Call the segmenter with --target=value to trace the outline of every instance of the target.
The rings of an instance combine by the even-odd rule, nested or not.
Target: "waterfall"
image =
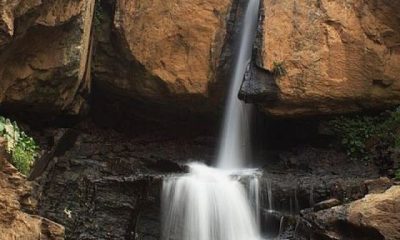
[[[251,59],[252,47],[254,40],[257,26],[259,6],[259,0],[249,0],[244,19],[239,48],[234,70],[231,81],[231,85],[229,90],[224,118],[222,135],[219,148],[219,152],[217,166],[225,169],[240,168],[245,166],[245,162],[246,157],[250,151],[249,136],[249,118],[251,111],[251,105],[244,103],[238,99],[238,93],[240,89],[247,66]]]
[[[253,206],[254,215],[255,217],[257,226],[260,226],[260,186],[258,176],[254,175],[250,178],[249,189],[249,197]]]
[[[164,181],[162,197],[162,205],[163,213],[162,220],[163,224],[162,235],[162,239],[169,240],[256,240],[260,239],[256,220],[252,213],[251,207],[243,185],[238,181],[232,178],[232,174],[237,174],[241,175],[247,173],[233,173],[229,171],[222,171],[218,169],[207,167],[205,164],[193,163],[189,165],[190,173],[182,176],[168,178]]]
[[[266,181],[267,194],[268,200],[268,209],[269,211],[273,211],[273,203],[272,186],[272,181],[268,179]]]
[[[248,117],[251,107],[241,102],[237,96],[248,64],[251,58],[251,53],[257,25],[259,6],[259,0],[249,0],[244,17],[244,21],[242,26],[237,57],[229,91],[217,162],[217,168],[212,168],[200,163],[192,163],[188,165],[190,173],[183,175],[166,177],[163,183],[161,200],[162,208],[162,240],[261,240],[259,225],[259,184],[256,171],[243,169],[249,148],[249,126]],[[244,184],[239,179],[248,178],[247,191]]]

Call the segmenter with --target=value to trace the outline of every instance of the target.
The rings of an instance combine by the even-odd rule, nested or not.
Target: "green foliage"
[[[24,174],[28,174],[38,154],[38,147],[34,140],[30,137],[26,135],[26,133],[21,130],[15,122],[11,122],[10,120],[0,116],[0,135],[5,139],[6,143],[6,150],[11,154],[12,160],[11,158],[12,163],[20,172]]]
[[[362,159],[367,160],[368,158],[366,146],[367,140],[371,137],[376,134],[377,130],[376,125],[377,119],[373,117],[357,116],[352,118],[346,117],[340,117],[333,120],[329,123],[333,130],[336,135],[340,138],[340,142],[342,146],[345,150],[348,156],[354,159]]]
[[[286,70],[285,66],[283,62],[278,62],[274,61],[273,63],[273,67],[272,71],[275,76],[280,77],[278,76],[283,76],[287,73]]]
[[[400,181],[400,169],[398,169],[395,174],[395,179],[399,181]]]
[[[96,0],[95,5],[93,21],[94,26],[97,28],[99,27],[104,20],[105,16],[104,14],[104,10],[103,10],[99,0]]]
[[[339,117],[330,121],[329,124],[335,134],[340,140],[342,146],[345,150],[348,156],[354,159],[369,160],[373,154],[372,151],[376,145],[380,144],[392,149],[400,148],[400,137],[399,133],[400,125],[400,108],[389,112],[385,112],[378,116],[365,116]]]

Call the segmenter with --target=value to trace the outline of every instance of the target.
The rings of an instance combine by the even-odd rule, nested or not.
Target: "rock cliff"
[[[94,0],[88,1],[71,1],[51,0],[47,1],[35,0],[27,1],[2,1],[0,9],[0,102],[2,107],[14,112],[18,111],[29,112],[78,114],[83,106],[85,94],[89,91],[90,79],[88,69],[90,50],[90,36],[94,4]]]
[[[102,0],[96,5],[95,18],[95,33],[96,45],[94,55],[93,82],[100,95],[110,98],[121,97],[130,102],[140,101],[140,106],[147,105],[149,109],[155,108],[153,116],[163,111],[174,109],[174,113],[164,114],[170,116],[180,114],[184,110],[205,114],[216,110],[218,104],[212,99],[211,88],[217,81],[221,57],[227,37],[229,18],[231,14],[233,1],[229,0],[162,1],[158,0],[144,1],[106,1]],[[128,106],[124,109],[139,108],[136,106]],[[217,89],[220,97],[223,90]],[[112,99],[104,102],[111,103]]]
[[[268,72],[274,73],[276,86],[275,97],[272,101],[264,96],[264,100],[257,99],[257,95],[271,95],[271,88],[267,88],[255,93],[248,91],[246,96],[249,101],[258,102],[265,111],[273,115],[284,116],[296,116],[332,113],[340,113],[387,107],[400,103],[400,23],[400,1],[350,0],[332,1],[328,0],[294,1],[285,0],[281,1],[263,0],[263,20],[261,24],[262,32],[255,63],[257,67],[267,72],[261,77],[257,75],[252,80],[255,86],[264,85],[270,80]]]
[[[215,68],[222,48],[225,32],[225,23],[231,4],[231,0],[215,1],[217,0],[171,1],[152,0],[148,1],[124,1],[116,1],[113,23],[113,28],[128,59],[136,61],[136,65],[141,65],[149,76],[149,78],[127,74],[124,78],[99,78],[100,81],[106,81],[130,95],[141,95],[156,98],[160,98],[167,94],[177,95],[190,94],[196,94],[207,95],[208,84],[215,80]],[[130,72],[134,68],[125,70]]]
[[[92,82],[108,96],[123,96],[130,100],[139,100],[143,103],[152,103],[164,109],[184,107],[198,113],[217,108],[220,99],[229,79],[227,57],[234,55],[234,33],[244,6],[243,1],[222,0],[168,1],[115,1],[111,0],[91,1],[76,0],[62,1],[58,0],[44,1],[40,0],[14,1],[7,0],[0,3],[0,101],[2,108],[14,111],[65,114],[77,114],[84,109]],[[400,32],[399,19],[400,5],[397,1],[351,0],[331,1],[327,0],[297,1],[284,1],[263,0],[260,9],[260,24],[252,67],[253,74],[247,73],[249,83],[242,89],[241,98],[256,103],[267,113],[279,116],[298,116],[350,112],[389,107],[400,103],[399,91],[400,87]],[[93,51],[92,42],[96,43]]]

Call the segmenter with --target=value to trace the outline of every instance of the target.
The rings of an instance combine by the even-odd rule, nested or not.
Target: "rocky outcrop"
[[[348,112],[392,106],[400,103],[400,27],[399,23],[400,15],[400,2],[396,1],[354,0],[328,1],[330,0],[295,1],[285,0],[281,1],[263,0],[264,20],[262,24],[263,37],[259,47],[256,61],[257,67],[275,74],[275,78],[277,89],[275,93],[269,93],[270,88],[260,91],[247,91],[246,97],[248,101],[259,102],[264,111],[273,115],[282,116],[292,116]],[[256,76],[252,79],[255,86],[263,86],[265,81],[270,81],[269,75],[264,73],[264,77]],[[271,100],[264,93],[276,98]]]
[[[200,159],[209,159],[213,149],[203,143],[199,143],[200,139],[173,137],[158,133],[153,135],[137,135],[133,138],[124,136],[114,131],[101,130],[92,126],[88,129],[82,129],[74,145],[66,153],[52,159],[47,172],[42,176],[40,184],[43,190],[39,203],[40,212],[46,217],[65,225],[67,239],[142,239],[155,240],[160,238],[160,196],[162,176],[171,172],[180,172],[184,170],[175,162],[185,162],[192,157]]]
[[[202,110],[209,94],[209,88],[216,80],[217,68],[227,31],[226,26],[232,4],[232,0],[208,0],[178,1],[174,0],[166,2],[161,0],[131,1],[101,1],[96,10],[97,25],[96,36],[97,42],[94,69],[94,84],[107,90],[106,95],[120,95],[133,99],[156,103],[160,105],[165,105],[169,104],[173,107],[185,104],[187,108]]]
[[[89,124],[75,129],[79,134],[75,142],[68,142],[68,149],[59,154],[54,155],[46,172],[37,179],[41,179],[40,185],[44,191],[40,193],[39,206],[40,211],[46,217],[64,225],[67,237],[73,239],[87,238],[92,239],[133,239],[135,235],[141,239],[160,239],[160,190],[162,179],[165,175],[182,173],[186,169],[181,165],[191,161],[202,161],[211,163],[215,157],[216,138],[205,135],[204,130],[199,133],[160,132],[132,135],[128,137],[112,130],[105,130]],[[260,192],[260,207],[265,210],[273,208],[275,216],[271,221],[270,211],[261,211],[261,222],[268,222],[262,226],[264,231],[279,231],[279,224],[282,216],[295,216],[301,209],[312,208],[317,203],[334,197],[344,203],[362,198],[369,191],[376,191],[382,187],[378,182],[386,185],[386,180],[363,182],[368,179],[378,177],[378,169],[372,165],[367,165],[362,162],[348,161],[345,155],[332,150],[308,148],[292,152],[280,152],[278,157],[262,154],[259,164],[265,164],[259,180]]]
[[[374,194],[370,194],[359,200],[346,205],[339,206],[307,215],[306,217],[312,224],[312,229],[316,234],[324,239],[369,239],[377,240],[381,239],[392,240],[400,239],[400,186],[393,186],[384,193]]]
[[[5,160],[3,149],[0,158],[0,230],[1,239],[19,239],[34,240],[38,239],[59,240],[64,239],[64,228],[60,225],[45,218],[27,213],[22,208],[31,208],[35,205],[35,201],[30,194],[32,188],[31,183],[27,182],[24,176],[18,173],[19,172]]]
[[[81,0],[72,0],[66,1],[58,0],[43,1],[39,0],[17,1],[2,1],[0,9],[0,101],[2,108],[16,112],[15,109],[26,112],[78,114],[82,108],[85,94],[89,91],[89,72],[87,71],[89,63],[91,29],[94,5],[94,0],[87,1]]]
[[[234,41],[245,4],[244,0],[209,0],[179,1],[144,0],[134,1],[99,0],[95,8],[95,1],[71,0],[26,0],[5,0],[0,3],[0,102],[2,109],[23,112],[78,114],[84,110],[91,83],[100,89],[98,95],[117,98],[124,97],[127,102],[138,101],[136,105],[122,106],[122,111],[142,105],[156,112],[173,109],[155,118],[181,114],[183,109],[205,115],[218,106],[225,90],[235,49]],[[279,116],[297,116],[332,113],[340,113],[387,107],[399,104],[400,74],[400,28],[398,24],[400,5],[397,1],[353,0],[330,1],[326,0],[299,1],[286,1],[262,0],[259,37],[256,41],[253,61],[246,76],[240,95],[245,101],[258,103],[265,112]],[[91,64],[92,49],[91,28],[95,29],[94,65]]]

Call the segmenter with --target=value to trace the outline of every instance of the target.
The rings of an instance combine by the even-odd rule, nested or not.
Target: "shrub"
[[[395,109],[397,110],[385,112],[377,116],[367,116],[339,117],[329,122],[331,128],[335,134],[340,140],[340,144],[344,149],[349,157],[356,159],[368,160],[377,154],[383,155],[382,151],[395,152],[393,151],[400,148],[400,137],[399,133],[400,125],[400,108]]]
[[[395,179],[399,181],[400,181],[400,169],[398,169],[395,174]]]
[[[336,136],[340,139],[340,143],[346,152],[348,156],[354,159],[360,159],[367,160],[369,156],[368,157],[366,145],[369,138],[376,134],[377,130],[376,125],[377,119],[373,117],[367,117],[357,116],[355,117],[339,117],[329,122],[329,124]]]
[[[6,143],[6,148],[7,152],[11,154],[11,162],[20,172],[24,174],[28,174],[38,154],[38,147],[34,140],[30,137],[26,135],[26,133],[21,130],[15,122],[11,122],[10,120],[0,116],[0,135],[5,139]]]

